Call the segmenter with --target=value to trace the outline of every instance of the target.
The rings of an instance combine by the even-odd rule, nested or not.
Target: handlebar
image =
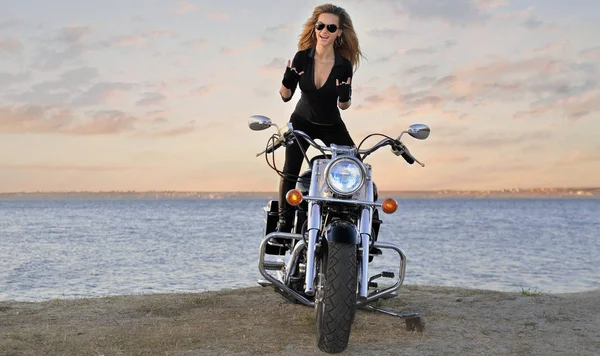
[[[318,144],[308,135],[304,132],[299,130],[294,130],[290,123],[284,127],[280,128],[275,142],[264,151],[257,154],[257,157],[265,153],[272,153],[284,144],[287,146],[289,142],[293,142],[290,138],[299,136],[303,138],[313,147],[318,150],[323,154],[327,152],[332,152],[332,148],[327,146],[322,146]],[[357,150],[357,154],[367,155],[386,145],[392,145],[392,152],[398,156],[399,155],[403,157],[407,163],[412,164],[415,162],[419,163],[423,167],[425,166],[413,156],[402,142],[398,139],[385,138],[370,148]]]

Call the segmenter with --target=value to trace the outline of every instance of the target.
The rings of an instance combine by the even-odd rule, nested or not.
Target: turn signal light
[[[300,204],[303,200],[303,198],[302,194],[299,190],[295,189],[291,189],[286,195],[286,201],[292,206],[296,206]]]
[[[382,208],[383,212],[387,214],[391,214],[395,212],[397,210],[398,206],[398,204],[395,199],[391,198],[386,198],[382,203]]]

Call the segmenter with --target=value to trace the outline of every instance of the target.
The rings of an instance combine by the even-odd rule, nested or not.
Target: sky
[[[320,1],[202,1],[136,0],[121,1],[29,0],[25,1],[1,0],[0,5],[0,192],[49,191],[276,191],[279,177],[257,153],[262,151],[274,130],[252,131],[247,127],[250,115],[266,115],[279,125],[287,123],[301,92],[285,104],[277,94],[287,60],[293,58],[302,26]],[[409,165],[385,147],[367,159],[379,190],[498,189],[542,187],[597,187],[600,183],[600,1],[583,0],[350,0],[335,2],[351,15],[364,56],[353,78],[352,106],[341,114],[355,142],[374,132],[395,136],[415,122],[429,125],[432,134],[424,141],[405,136],[404,143],[425,166]],[[282,168],[284,151],[276,151],[277,166]],[[370,138],[365,145],[375,144],[380,138]]]

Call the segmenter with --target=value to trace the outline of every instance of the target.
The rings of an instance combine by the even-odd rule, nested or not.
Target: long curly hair
[[[358,68],[360,60],[363,55],[360,48],[358,39],[351,19],[346,10],[338,6],[331,4],[326,4],[315,7],[311,17],[304,23],[302,32],[299,37],[298,50],[301,51],[316,46],[316,39],[315,26],[319,16],[323,13],[330,13],[338,16],[340,28],[342,29],[341,41],[336,40],[334,45],[336,50],[344,57],[350,61],[355,71]]]

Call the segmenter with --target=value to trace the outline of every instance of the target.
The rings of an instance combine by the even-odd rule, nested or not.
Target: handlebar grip
[[[415,160],[410,154],[407,148],[399,141],[397,140],[391,143],[393,152],[397,155],[401,155],[405,160],[408,163],[412,165],[415,161]]]
[[[412,164],[416,161],[408,154],[408,153],[404,151],[401,155],[405,160],[407,163]]]

